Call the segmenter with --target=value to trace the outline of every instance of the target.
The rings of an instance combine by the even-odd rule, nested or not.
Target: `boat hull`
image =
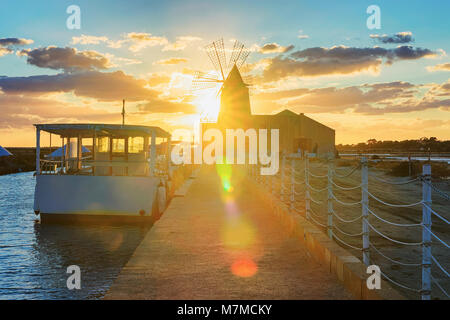
[[[69,222],[86,221],[98,222],[103,221],[122,222],[152,222],[158,217],[157,196],[159,178],[153,177],[103,176],[52,175],[51,175],[36,175],[36,183],[34,207],[35,212],[41,214],[41,222],[65,221]]]

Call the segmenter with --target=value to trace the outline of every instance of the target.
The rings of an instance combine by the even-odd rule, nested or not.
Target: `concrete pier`
[[[162,217],[151,229],[121,272],[104,299],[353,299],[351,295],[338,280],[321,265],[313,259],[303,244],[287,232],[280,222],[254,194],[254,190],[246,189],[238,170],[232,172],[226,168],[204,167],[198,173],[189,186],[177,194]]]

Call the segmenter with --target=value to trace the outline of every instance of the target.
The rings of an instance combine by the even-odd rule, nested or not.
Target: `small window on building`
[[[142,137],[129,137],[128,144],[128,152],[131,153],[139,153],[144,151],[144,138]]]
[[[97,145],[97,152],[109,152],[109,141],[108,137],[101,137],[97,138],[96,147]]]
[[[124,153],[125,151],[125,139],[123,138],[114,138],[112,141],[112,152],[115,153]]]

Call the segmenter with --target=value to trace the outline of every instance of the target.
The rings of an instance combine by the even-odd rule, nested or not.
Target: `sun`
[[[201,118],[205,118],[209,120],[216,120],[220,109],[220,97],[217,93],[219,92],[220,86],[219,84],[216,88],[212,88],[203,90],[197,94],[192,102],[197,108]]]

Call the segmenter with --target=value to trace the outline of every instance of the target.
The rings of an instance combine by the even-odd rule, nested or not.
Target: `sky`
[[[309,116],[336,130],[336,143],[359,143],[374,138],[378,140],[400,140],[434,136],[441,140],[450,139],[450,1],[362,1],[301,1],[233,1],[173,1],[16,1],[4,0],[0,5],[0,146],[33,146],[35,142],[33,123],[101,122],[121,123],[122,98],[126,100],[127,123],[158,126],[170,131],[179,128],[189,128],[202,116],[214,118],[218,111],[217,88],[193,91],[191,83],[196,70],[215,74],[204,47],[213,41],[223,38],[228,58],[235,39],[244,44],[250,53],[241,71],[250,82],[251,106],[253,114],[274,114],[286,109]],[[80,7],[80,29],[69,29],[66,22],[72,14],[65,11],[72,5]],[[371,4],[380,8],[380,29],[368,29],[367,20],[373,13],[366,13]],[[49,140],[43,136],[43,145]]]

